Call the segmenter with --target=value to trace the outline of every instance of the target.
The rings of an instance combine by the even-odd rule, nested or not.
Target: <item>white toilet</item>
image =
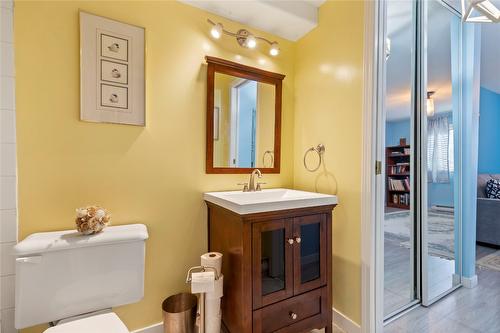
[[[84,236],[73,230],[32,234],[15,246],[14,250],[16,258],[15,327],[20,329],[43,323],[51,323],[51,327],[44,332],[49,333],[129,333],[127,328],[117,315],[110,311],[112,307],[138,302],[144,295],[145,242],[148,237],[146,226],[139,224],[109,227],[97,235]]]

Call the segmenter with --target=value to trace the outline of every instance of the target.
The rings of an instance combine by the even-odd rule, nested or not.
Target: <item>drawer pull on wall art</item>
[[[315,147],[312,147],[306,150],[305,154],[304,155],[303,162],[305,169],[309,171],[310,172],[314,172],[318,170],[321,165],[323,161],[323,155],[325,151],[325,147],[323,144],[319,144]],[[307,164],[306,160],[308,153],[315,151],[318,155],[318,162],[317,166],[313,168],[309,168]]]

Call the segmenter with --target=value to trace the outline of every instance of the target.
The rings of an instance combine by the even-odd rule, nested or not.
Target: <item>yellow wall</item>
[[[160,305],[164,297],[188,288],[183,281],[188,267],[199,263],[199,255],[206,251],[206,210],[201,194],[206,191],[240,188],[235,184],[246,180],[246,175],[205,175],[206,68],[203,57],[208,54],[285,74],[283,106],[283,135],[281,175],[265,175],[266,187],[293,186],[293,60],[294,44],[265,33],[256,32],[280,43],[281,55],[273,60],[266,55],[267,50],[244,50],[229,36],[217,41],[210,40],[207,17],[220,22],[233,31],[243,26],[176,2],[103,2],[32,2],[18,1],[15,5],[15,42],[19,199],[19,218],[20,240],[34,232],[74,228],[75,208],[89,204],[99,204],[112,211],[114,224],[141,222],[148,226],[150,237],[147,243],[145,298],[139,303],[119,308],[117,312],[131,330],[161,321]],[[145,27],[147,48],[146,67],[146,127],[79,122],[79,34],[78,9]],[[41,327],[25,331],[41,332]]]
[[[335,308],[359,324],[361,315],[360,276],[360,212],[361,190],[361,136],[363,36],[363,1],[327,1],[319,10],[319,26],[299,41],[296,46],[295,77],[295,126],[294,143],[295,155],[294,184],[296,188],[329,193],[335,193],[339,196],[340,204],[334,211],[333,230],[333,300]],[[324,166],[319,172],[313,173],[307,172],[302,165],[302,158],[306,149],[322,142],[326,147]],[[311,165],[316,161],[310,156]]]
[[[231,107],[230,104],[230,87],[231,83],[234,79],[234,77],[216,72],[214,80],[214,105],[219,107],[219,139],[213,141],[214,145],[214,151],[213,162],[215,167],[229,167],[230,145]]]

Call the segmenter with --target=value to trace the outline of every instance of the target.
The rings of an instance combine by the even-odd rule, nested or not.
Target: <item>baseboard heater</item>
[[[454,208],[453,206],[437,205],[433,205],[431,208],[433,211],[442,212],[450,213],[454,213]]]

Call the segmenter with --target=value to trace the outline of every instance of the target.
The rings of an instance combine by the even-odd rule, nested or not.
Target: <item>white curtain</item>
[[[428,160],[428,181],[434,183],[450,183],[450,175],[453,171],[453,127],[449,120],[449,116],[439,116],[428,121],[428,150],[427,154]]]

